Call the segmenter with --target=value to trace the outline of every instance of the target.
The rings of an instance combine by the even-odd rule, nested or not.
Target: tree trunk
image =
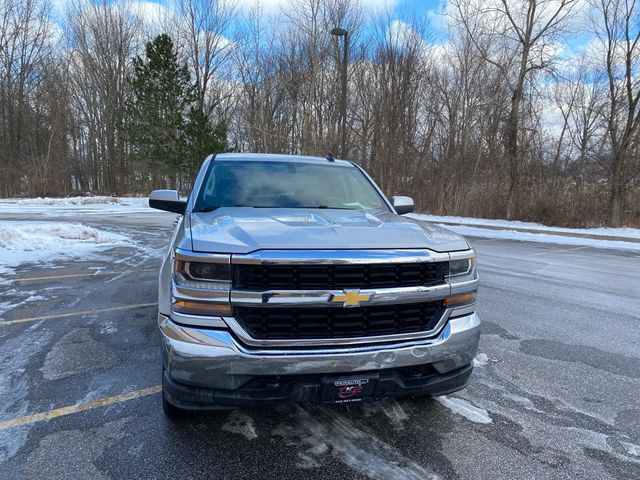
[[[624,192],[622,173],[622,167],[624,159],[624,150],[615,153],[613,164],[611,189],[608,226],[613,228],[622,227],[622,212]]]
[[[514,218],[517,212],[517,197],[519,185],[518,150],[519,116],[520,105],[523,95],[524,67],[527,57],[523,55],[523,64],[519,81],[514,91],[512,98],[506,141],[506,146],[507,164],[509,171],[509,184],[506,205],[506,217],[510,220]]]

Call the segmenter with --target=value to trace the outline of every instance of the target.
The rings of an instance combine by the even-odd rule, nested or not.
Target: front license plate
[[[377,380],[377,375],[371,375],[367,376],[356,376],[333,378],[326,379],[324,384],[323,393],[323,402],[344,403],[359,402],[368,397],[372,396],[375,391],[375,387]]]

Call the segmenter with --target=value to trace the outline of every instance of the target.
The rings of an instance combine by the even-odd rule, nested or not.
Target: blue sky
[[[370,12],[374,12],[383,10],[388,7],[390,8],[393,16],[397,18],[416,16],[414,17],[422,17],[426,16],[432,18],[445,4],[445,0],[360,0],[365,11]],[[247,10],[259,3],[261,7],[265,12],[276,13],[282,9],[286,9],[290,2],[289,0],[237,0],[239,8]],[[169,4],[172,0],[131,0],[130,3],[141,4],[152,4],[165,5]],[[53,0],[64,4],[67,0]]]
[[[432,44],[442,44],[447,42],[447,34],[443,12],[446,6],[446,0],[360,0],[365,12],[370,14],[379,13],[386,10],[390,11],[390,21],[399,20],[410,21],[412,17],[421,20],[428,20],[428,34],[425,40]],[[164,6],[168,6],[175,0],[106,0],[112,2],[121,2],[136,6],[141,15],[153,23],[154,18],[157,19]],[[293,0],[236,0],[241,10],[247,11],[259,4],[267,16],[278,13],[290,6]],[[562,44],[561,58],[572,57],[580,52],[594,37],[583,30],[565,38]],[[65,4],[72,0],[52,0],[59,13],[64,12]],[[102,1],[100,0],[87,0],[91,1]],[[577,0],[581,2],[587,0]]]
[[[413,12],[420,15],[427,14],[428,11],[433,11],[437,10],[441,3],[436,0],[402,0],[396,3],[396,10],[401,10],[406,9],[406,11]]]

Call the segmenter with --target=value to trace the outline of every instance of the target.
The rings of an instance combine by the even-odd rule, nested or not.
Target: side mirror
[[[187,202],[179,200],[178,192],[174,190],[153,190],[149,196],[149,207],[178,214],[183,215],[186,208]]]
[[[412,198],[407,196],[392,196],[391,202],[398,215],[414,212],[414,203]]]

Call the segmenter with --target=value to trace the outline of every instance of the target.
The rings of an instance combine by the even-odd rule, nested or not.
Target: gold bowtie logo
[[[355,307],[359,306],[361,302],[366,302],[370,300],[373,294],[366,294],[360,293],[360,290],[344,290],[343,294],[332,295],[331,299],[330,301],[334,303],[343,303],[343,307]]]

